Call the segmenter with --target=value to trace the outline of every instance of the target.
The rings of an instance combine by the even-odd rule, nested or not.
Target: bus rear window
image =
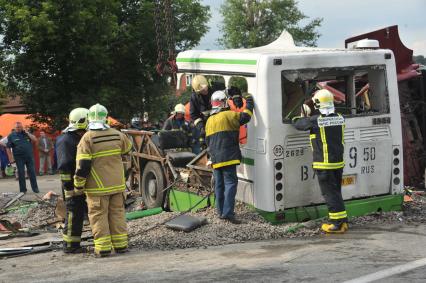
[[[282,118],[284,123],[289,123],[294,116],[299,116],[301,107],[303,103],[311,99],[316,90],[323,89],[327,89],[333,93],[336,111],[347,117],[353,117],[369,115],[376,115],[389,113],[389,102],[385,66],[381,65],[376,65],[372,66],[364,66],[336,68],[307,69],[283,71],[281,76],[282,96]]]

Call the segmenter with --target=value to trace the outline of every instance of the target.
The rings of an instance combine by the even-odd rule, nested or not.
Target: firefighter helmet
[[[138,117],[133,117],[131,120],[131,125],[133,128],[140,129],[141,127],[141,122],[140,124],[141,120],[140,122],[141,119]]]
[[[101,123],[106,124],[106,123],[108,112],[106,108],[98,103],[90,107],[89,112],[89,122],[97,123]]]
[[[226,107],[227,97],[224,91],[215,91],[212,95],[211,97],[212,113],[215,113],[219,111],[223,108]]]
[[[87,128],[88,122],[88,116],[89,110],[85,108],[75,108],[70,112],[69,117],[69,122],[68,131],[80,130],[84,130]]]
[[[334,108],[334,98],[333,94],[329,91],[325,89],[321,89],[321,90],[316,91],[312,99],[314,104],[315,109],[329,109]]]
[[[206,78],[202,75],[196,75],[196,76],[192,78],[192,83],[191,83],[193,90],[197,93],[208,87],[208,83]]]
[[[185,106],[182,104],[177,104],[174,109],[174,112],[177,113],[185,114],[186,110],[185,112]]]

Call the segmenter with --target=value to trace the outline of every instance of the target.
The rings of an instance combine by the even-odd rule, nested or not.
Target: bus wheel
[[[149,161],[146,165],[143,171],[141,182],[139,182],[139,186],[143,201],[147,208],[161,207],[163,199],[164,192],[163,191],[166,186],[163,170],[160,164],[157,162]]]

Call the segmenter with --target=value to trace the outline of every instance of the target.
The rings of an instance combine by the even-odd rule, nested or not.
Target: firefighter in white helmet
[[[345,233],[348,229],[348,220],[344,202],[342,197],[341,186],[342,176],[344,165],[343,152],[344,154],[344,138],[345,120],[341,114],[335,113],[334,100],[333,94],[327,90],[324,89],[316,91],[312,99],[315,109],[319,110],[319,114],[310,116],[310,108],[307,106],[303,106],[302,111],[306,117],[297,117],[293,118],[293,124],[296,129],[303,131],[310,130],[310,140],[313,153],[313,164],[322,194],[324,198],[329,211],[329,222],[322,225],[322,230],[327,233]]]
[[[74,185],[77,191],[84,191],[87,197],[88,213],[94,239],[95,249],[96,256],[109,256],[113,248],[117,254],[127,251],[128,243],[127,228],[125,219],[124,200],[125,183],[124,174],[124,169],[121,156],[129,152],[132,146],[131,142],[123,133],[111,128],[107,124],[107,117],[108,113],[106,108],[99,104],[95,104],[89,110],[89,121],[88,130],[82,138],[78,146],[77,153],[77,166],[74,181]]]
[[[206,141],[213,170],[215,185],[215,199],[217,211],[219,218],[227,220],[235,224],[242,223],[235,217],[234,208],[238,181],[236,169],[241,160],[241,153],[239,145],[239,132],[240,126],[249,122],[251,118],[254,106],[253,98],[249,95],[245,97],[246,101],[246,109],[242,112],[235,112],[230,110],[227,106],[227,97],[224,91],[215,91],[212,96],[212,108],[211,115],[208,119],[206,125]]]
[[[180,130],[186,132],[184,133],[189,133],[189,126],[187,122],[185,120],[185,106],[182,104],[177,104],[174,109],[171,116],[165,121],[163,128],[163,130]]]
[[[63,249],[65,253],[78,253],[86,251],[80,247],[84,216],[87,211],[87,206],[85,197],[82,191],[78,192],[74,191],[74,186],[73,182],[76,165],[76,160],[77,146],[80,140],[86,131],[88,123],[88,114],[89,110],[85,108],[76,108],[69,113],[69,125],[57,139],[56,144],[57,162],[61,180],[63,193],[66,206],[66,212],[65,223],[63,231]]]

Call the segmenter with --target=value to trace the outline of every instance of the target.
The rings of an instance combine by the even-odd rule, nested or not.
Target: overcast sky
[[[310,18],[322,17],[323,21],[321,26],[318,30],[321,35],[318,41],[318,47],[343,47],[345,38],[393,25],[399,25],[399,33],[403,43],[409,48],[414,50],[414,55],[422,55],[426,56],[426,0],[298,0],[299,9]],[[200,0],[205,4],[210,6],[212,15],[211,21],[209,22],[210,30],[203,38],[197,48],[200,49],[218,49],[217,40],[220,36],[219,25],[221,22],[221,16],[219,12],[219,8],[224,1],[222,0]]]

